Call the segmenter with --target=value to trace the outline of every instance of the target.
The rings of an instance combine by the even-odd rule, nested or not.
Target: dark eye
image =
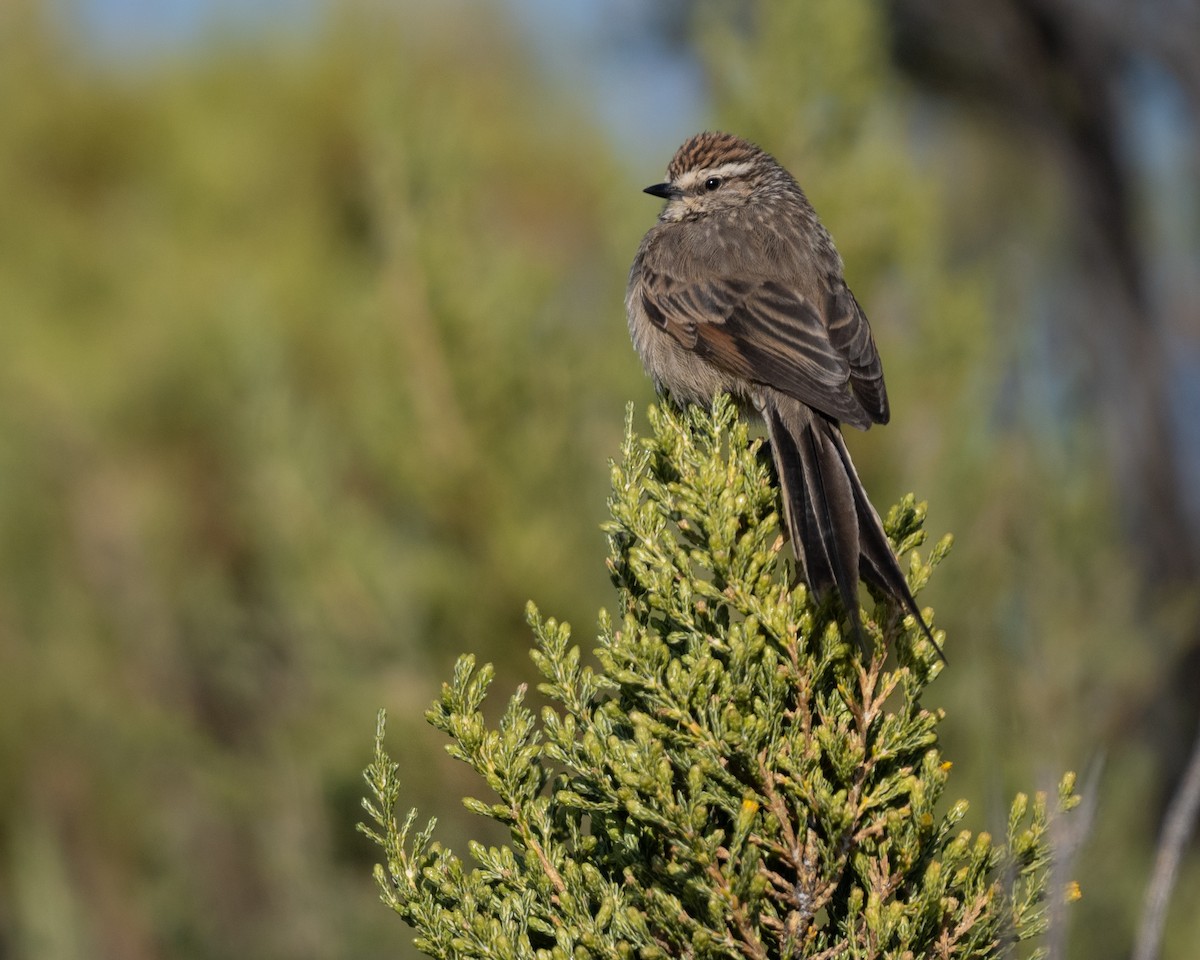
[[[707,191],[715,191],[721,186],[722,180],[717,177],[710,177],[705,181],[704,186]]]

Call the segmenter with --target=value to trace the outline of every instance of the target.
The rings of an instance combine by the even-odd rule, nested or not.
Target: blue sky
[[[681,51],[665,48],[647,22],[653,8],[639,0],[499,0],[499,5],[510,12],[514,24],[548,74],[567,83],[638,163],[653,162],[665,167],[666,158],[687,135],[704,126],[703,82],[698,66]],[[291,26],[302,28],[313,12],[326,5],[316,0],[52,0],[56,7],[77,25],[87,43],[102,54],[119,58],[172,51],[217,29]]]

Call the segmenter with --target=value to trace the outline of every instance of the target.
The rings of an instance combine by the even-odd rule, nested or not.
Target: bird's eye
[[[707,191],[715,191],[721,186],[722,180],[718,177],[710,177],[705,181],[704,186]]]

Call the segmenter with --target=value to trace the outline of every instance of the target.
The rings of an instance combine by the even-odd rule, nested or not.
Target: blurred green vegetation
[[[366,845],[353,832],[369,728],[378,705],[392,705],[426,805],[457,815],[456,773],[420,717],[444,670],[465,647],[525,668],[524,602],[533,594],[586,623],[607,595],[600,521],[627,398],[650,393],[626,346],[620,299],[642,197],[620,187],[603,139],[540,89],[500,22],[340,13],[310,39],[281,44],[216,41],[179,60],[117,68],[91,63],[30,9],[0,56],[5,132],[0,147],[0,687],[0,954],[23,957],[358,957],[408,939],[376,902]]]
[[[464,780],[421,717],[459,652],[497,662],[503,689],[529,676],[524,601],[585,626],[610,599],[599,527],[626,401],[651,396],[626,337],[622,300],[628,262],[657,209],[637,191],[665,168],[628,170],[573,95],[538,73],[497,11],[336,5],[308,32],[284,38],[219,36],[178,56],[120,65],[95,60],[35,2],[10,4],[0,20],[0,730],[0,954],[20,959],[403,956],[409,932],[375,901],[368,845],[353,833],[375,709],[386,705],[413,803],[441,817],[448,840],[479,827],[458,806]],[[1004,364],[1023,349],[1022,327],[1009,319],[1020,294],[996,288],[997,257],[1020,256],[1007,221],[983,244],[974,215],[1012,172],[1014,148],[967,128],[929,157],[917,145],[909,95],[887,70],[878,7],[867,0],[761,3],[748,31],[701,17],[693,41],[709,66],[714,123],[759,140],[798,175],[835,236],[885,355],[895,423],[849,442],[881,509],[911,489],[930,501],[930,532],[954,531],[959,547],[924,600],[956,636],[953,663],[932,693],[949,711],[943,739],[982,826],[1001,826],[1006,795],[1106,755],[1093,826],[1071,871],[1084,883],[1070,938],[1073,956],[1103,956],[1130,937],[1159,814],[1139,786],[1152,774],[1123,712],[1153,681],[1141,636],[1172,625],[1139,623],[1102,473],[1087,431],[1046,441],[999,414]],[[1054,184],[1023,182],[1029,216],[1052,223]],[[1200,929],[1176,910],[1171,957],[1184,958]],[[1192,861],[1176,900],[1197,902],[1200,878]]]

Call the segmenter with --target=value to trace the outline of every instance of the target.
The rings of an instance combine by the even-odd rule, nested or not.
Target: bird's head
[[[726,133],[706,132],[691,137],[679,148],[668,167],[666,181],[645,188],[644,192],[668,201],[660,217],[661,221],[693,220],[742,207],[762,197],[781,177],[786,181],[789,177],[771,156],[750,142]]]

